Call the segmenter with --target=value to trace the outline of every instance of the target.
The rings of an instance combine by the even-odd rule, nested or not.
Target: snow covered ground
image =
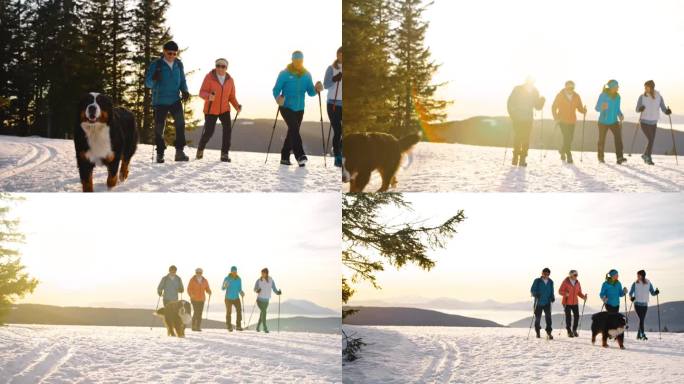
[[[334,167],[330,158],[326,169],[322,157],[310,156],[308,165],[304,168],[293,166],[288,167],[279,165],[279,154],[270,154],[268,164],[264,164],[265,154],[249,152],[231,152],[232,163],[219,163],[220,150],[205,150],[204,160],[194,162],[195,148],[186,148],[186,153],[192,160],[188,163],[177,163],[173,161],[174,149],[169,147],[166,152],[167,162],[163,164],[152,163],[152,146],[140,144],[132,162],[129,179],[112,190],[115,191],[158,192],[272,192],[309,192],[340,191],[341,174],[339,168]],[[81,187],[75,158],[73,141],[32,137],[0,136],[0,192],[49,192],[80,191]],[[94,178],[96,191],[106,191],[106,168],[97,166]]]
[[[606,349],[590,343],[590,332],[581,332],[578,340],[560,336],[551,341],[534,338],[533,331],[530,339],[526,340],[528,329],[437,327],[378,327],[344,326],[345,333],[354,333],[368,344],[361,352],[359,360],[343,363],[344,383],[380,382],[385,383],[424,382],[429,383],[604,383],[608,382],[623,383],[653,382],[658,383],[684,383],[684,334],[664,334],[661,342],[653,334],[649,341],[637,343],[633,331],[625,342],[626,350],[620,350],[614,342],[609,342],[610,348]]]
[[[224,330],[206,330],[201,333],[189,333],[185,339],[166,337],[163,328],[115,327],[54,326],[18,326],[0,327],[0,383],[7,383],[273,383],[318,383],[341,382],[339,335],[329,334],[275,333],[265,334],[256,332],[228,333]]]
[[[413,162],[406,168],[400,168],[397,176],[398,184],[395,190],[402,192],[480,192],[484,191],[503,192],[626,192],[684,191],[684,156],[680,160],[680,165],[676,167],[674,156],[654,156],[655,167],[644,164],[639,153],[627,158],[628,162],[621,166],[616,165],[614,153],[606,153],[606,164],[599,164],[595,152],[585,152],[581,163],[579,152],[573,153],[575,165],[562,165],[557,150],[547,150],[545,159],[540,158],[541,150],[530,150],[527,169],[511,166],[511,150],[508,149],[505,165],[503,161],[505,148],[421,142],[413,149]],[[375,191],[382,185],[379,175],[375,172],[366,191]],[[348,192],[349,183],[343,189]],[[404,160],[404,167],[409,161]]]

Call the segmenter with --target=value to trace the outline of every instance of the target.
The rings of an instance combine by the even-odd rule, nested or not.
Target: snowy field
[[[52,326],[20,326],[0,327],[0,383],[266,383],[320,383],[341,382],[339,335],[330,334],[274,333],[266,334],[253,332],[229,333],[224,330],[206,330],[201,333],[189,333],[185,339],[166,337],[163,328],[113,327]]]
[[[159,192],[250,192],[254,191],[269,192],[309,192],[340,191],[341,174],[339,168],[334,167],[330,158],[326,169],[322,157],[309,156],[309,163],[305,168],[279,165],[279,154],[270,154],[268,164],[264,164],[265,154],[248,152],[231,152],[232,163],[219,163],[220,151],[206,149],[202,161],[194,161],[195,148],[186,148],[185,152],[192,160],[188,163],[178,163],[173,161],[175,149],[167,148],[165,164],[152,163],[152,145],[139,145],[137,152],[133,158],[129,179],[116,187],[112,191]],[[81,190],[73,141],[32,137],[0,136],[0,192],[76,192]],[[94,178],[95,191],[106,191],[106,168],[97,166]]]
[[[633,331],[625,342],[626,350],[620,350],[614,342],[610,341],[608,350],[590,343],[590,332],[581,332],[578,340],[560,336],[551,341],[534,338],[534,330],[530,339],[526,340],[528,329],[435,327],[378,327],[344,326],[345,333],[354,333],[368,344],[360,353],[360,358],[353,362],[345,362],[343,367],[344,383],[380,382],[385,383],[531,383],[535,382],[556,383],[680,383],[684,382],[684,334],[664,334],[661,342],[654,333],[647,342],[636,342]]]
[[[407,168],[401,168],[397,175],[398,184],[395,192],[479,192],[483,191],[500,192],[620,192],[684,191],[684,156],[680,160],[680,166],[676,166],[674,156],[652,156],[656,166],[645,165],[638,153],[627,157],[628,162],[621,166],[616,165],[614,153],[606,153],[606,164],[599,164],[595,152],[584,152],[584,159],[580,163],[580,153],[574,151],[575,165],[565,165],[561,162],[557,150],[547,150],[545,159],[540,158],[541,150],[530,150],[527,169],[511,166],[512,154],[508,149],[505,165],[503,161],[505,148],[421,142],[413,149],[413,162]],[[376,191],[381,185],[380,176],[375,172],[366,191]],[[343,189],[348,192],[349,183]],[[408,163],[405,158],[403,167]]]

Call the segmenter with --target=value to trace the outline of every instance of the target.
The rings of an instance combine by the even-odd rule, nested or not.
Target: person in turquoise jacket
[[[279,106],[279,111],[288,126],[287,135],[282,147],[280,165],[291,165],[290,154],[293,152],[299,166],[303,167],[308,160],[305,153],[300,132],[305,106],[305,95],[315,96],[323,90],[323,84],[319,81],[313,84],[311,73],[303,67],[304,54],[300,51],[294,51],[289,65],[279,73],[273,91],[273,96]]]
[[[223,280],[222,290],[226,291],[224,303],[226,307],[226,326],[229,332],[233,332],[233,327],[231,322],[232,314],[232,307],[234,306],[237,312],[236,319],[236,331],[243,331],[241,324],[242,320],[242,307],[240,298],[245,296],[242,290],[241,278],[237,275],[237,266],[232,266],[230,274]]]
[[[535,299],[534,316],[535,314],[535,325],[536,337],[540,339],[541,319],[542,310],[544,313],[546,327],[545,329],[549,339],[553,339],[552,329],[551,305],[555,300],[555,293],[553,280],[550,279],[550,274],[551,272],[549,268],[544,268],[542,271],[542,276],[534,280],[531,289],[531,294]]]
[[[621,110],[621,97],[618,92],[619,88],[619,83],[615,80],[610,80],[605,86],[597,101],[595,110],[600,113],[598,121],[599,134],[598,147],[598,159],[600,163],[605,163],[604,155],[605,143],[608,130],[612,132],[614,138],[617,163],[621,164],[627,161],[623,154],[622,127],[622,123],[624,116]]]
[[[185,129],[184,112],[181,101],[186,102],[190,99],[182,62],[177,59],[179,47],[173,40],[164,44],[162,57],[155,60],[150,64],[146,73],[145,85],[152,90],[152,105],[154,112],[155,134],[155,142],[157,154],[157,163],[164,163],[164,153],[166,146],[164,139],[164,131],[167,115],[171,114],[174,120],[175,134],[175,146],[176,150],[175,161],[186,161],[190,159],[182,152],[186,144],[185,135]]]
[[[605,306],[607,312],[619,312],[620,302],[620,298],[625,296],[627,293],[627,287],[623,288],[621,283],[619,280],[619,274],[617,270],[613,269],[606,275],[606,278],[601,288],[599,295]]]

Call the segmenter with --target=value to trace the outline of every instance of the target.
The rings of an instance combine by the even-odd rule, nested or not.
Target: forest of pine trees
[[[423,0],[344,0],[343,5],[343,41],[347,70],[345,74],[345,107],[344,111],[345,133],[369,131],[381,131],[400,136],[420,130],[420,122],[427,123],[442,122],[446,116],[445,111],[448,101],[436,99],[435,92],[441,84],[432,84],[432,77],[439,66],[431,60],[429,49],[424,44],[428,22],[422,19],[422,13],[432,4]]]
[[[128,108],[135,113],[142,142],[151,143],[153,137],[152,116],[150,91],[144,87],[144,73],[150,62],[160,55],[163,43],[173,37],[164,17],[169,5],[169,0],[0,0],[0,133],[25,136],[34,135],[55,138],[70,138],[76,124],[78,100],[84,92],[99,91],[111,96],[116,104]],[[166,130],[171,136],[174,130]]]

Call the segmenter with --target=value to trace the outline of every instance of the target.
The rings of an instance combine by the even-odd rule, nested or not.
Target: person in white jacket
[[[644,84],[645,92],[638,98],[636,110],[640,115],[640,125],[641,129],[648,141],[642,158],[646,164],[654,165],[651,155],[657,129],[657,125],[661,111],[669,116],[672,112],[666,105],[663,98],[658,91],[655,90],[655,84],[653,80],[649,80]]]
[[[644,332],[644,325],[645,317],[647,312],[650,295],[655,296],[659,294],[659,290],[654,288],[651,282],[646,277],[646,273],[643,269],[637,272],[637,280],[632,285],[629,293],[630,299],[634,304],[635,310],[639,318],[639,329],[637,335],[637,340],[648,340]]]
[[[269,272],[268,268],[263,268],[261,271],[261,276],[255,283],[254,290],[257,294],[257,298],[256,302],[260,312],[256,328],[257,332],[260,332],[260,327],[263,323],[263,330],[265,333],[269,333],[266,322],[267,309],[268,307],[272,292],[279,296],[283,292],[277,288],[273,279],[269,276]]]
[[[336,59],[327,69],[324,78],[324,87],[328,90],[327,105],[327,110],[329,119],[333,133],[333,150],[335,161],[335,167],[342,167],[342,143],[341,141],[342,135],[342,66],[343,58],[342,47],[337,50]]]

